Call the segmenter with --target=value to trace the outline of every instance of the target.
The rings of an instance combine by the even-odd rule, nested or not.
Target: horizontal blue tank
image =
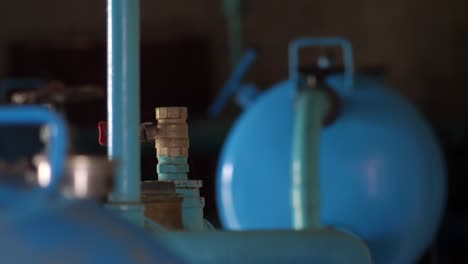
[[[53,198],[41,191],[23,190],[3,184],[0,187],[0,227],[2,235],[0,237],[0,252],[2,263],[48,263],[91,264],[114,263],[118,264],[139,263],[181,263],[171,252],[150,234],[142,229],[109,212],[93,201],[70,201]]]
[[[55,113],[42,107],[34,106],[22,107],[0,107],[0,123],[18,126],[47,124],[51,135],[46,149],[50,166],[48,169],[51,176],[49,185],[44,188],[32,187],[26,183],[25,169],[20,171],[2,167],[0,173],[0,249],[1,263],[84,263],[88,264],[115,263],[180,263],[177,259],[171,255],[165,247],[142,229],[128,222],[113,214],[92,200],[65,200],[59,193],[67,151],[68,130],[63,120]]]
[[[420,113],[407,101],[381,80],[362,76],[355,76],[353,92],[349,93],[342,74],[328,76],[326,83],[336,91],[341,100],[341,114],[333,124],[323,129],[320,150],[319,166],[321,197],[321,220],[323,225],[352,232],[367,242],[376,263],[411,263],[421,255],[434,237],[443,211],[445,196],[445,166],[440,148],[429,126]],[[217,179],[218,206],[222,221],[226,228],[235,230],[292,228],[291,189],[291,162],[294,115],[294,103],[297,95],[295,85],[289,80],[278,84],[262,95],[239,118],[226,140],[219,163]]]

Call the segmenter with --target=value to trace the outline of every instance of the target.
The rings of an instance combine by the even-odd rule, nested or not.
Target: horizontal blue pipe
[[[0,107],[0,124],[5,125],[40,125],[45,124],[49,126],[50,138],[48,149],[48,158],[51,169],[51,179],[50,184],[45,188],[51,192],[58,190],[61,175],[63,171],[66,158],[67,150],[68,130],[63,120],[55,113],[43,107],[35,106],[9,106],[7,107]],[[20,141],[23,139],[11,139]]]
[[[233,263],[294,263],[363,264],[372,263],[369,251],[365,244],[357,238],[349,234],[333,230],[325,230],[319,229],[303,231],[260,231],[238,232],[220,232],[214,231],[181,233],[183,232],[170,232],[156,235],[167,246],[189,263],[201,263],[205,264],[216,263],[226,264]]]

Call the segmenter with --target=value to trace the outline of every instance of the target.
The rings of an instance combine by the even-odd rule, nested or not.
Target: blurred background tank
[[[445,167],[440,148],[431,129],[418,110],[381,80],[364,76],[356,76],[351,93],[347,84],[347,77],[342,74],[331,74],[326,81],[338,94],[341,102],[341,112],[335,122],[322,130],[319,165],[321,196],[321,220],[325,226],[352,232],[367,241],[377,263],[410,263],[418,258],[430,244],[440,222],[445,203]],[[224,227],[235,230],[254,229],[283,229],[292,227],[291,202],[290,194],[291,184],[290,180],[294,113],[294,104],[296,97],[296,86],[290,79],[276,85],[259,97],[241,116],[232,129],[224,146],[218,167],[217,186],[218,207]]]

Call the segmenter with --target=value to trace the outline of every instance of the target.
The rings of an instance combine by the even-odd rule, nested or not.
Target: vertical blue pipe
[[[309,228],[320,227],[320,194],[319,159],[319,152],[321,128],[322,117],[326,104],[325,94],[321,90],[308,88],[299,95],[294,127],[292,171],[292,188],[291,192],[292,196],[293,224],[294,228],[299,230]]]
[[[243,40],[242,23],[242,8],[243,0],[224,0],[224,10],[226,18],[227,25],[228,31],[228,36],[230,52],[230,58],[231,68],[233,69],[239,61],[242,55]]]
[[[293,133],[292,182],[291,192],[292,204],[293,225],[295,229],[302,229],[314,227],[320,227],[320,193],[319,156],[320,138],[322,118],[325,113],[328,101],[325,93],[321,91],[318,87],[305,89],[303,92],[298,89],[298,102]],[[354,69],[352,48],[350,42],[342,38],[303,38],[293,41],[289,46],[289,78],[298,88],[300,87],[299,60],[299,51],[301,48],[317,46],[340,46],[343,52],[343,59],[345,68],[344,73],[344,86],[347,92],[351,92],[353,87]]]
[[[139,0],[107,0],[107,32],[108,54],[107,75],[108,85],[107,89],[108,95],[108,158],[119,161],[119,167],[117,171],[114,191],[110,197],[110,202],[117,203],[138,202],[140,198],[140,151],[139,134],[140,112],[140,89],[139,68],[140,64],[139,43]]]

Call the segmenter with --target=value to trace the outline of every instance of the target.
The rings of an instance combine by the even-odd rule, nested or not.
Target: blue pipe
[[[326,97],[325,93],[318,89],[307,88],[299,96],[295,119],[293,139],[292,176],[292,182],[291,184],[293,227],[298,230],[315,227],[320,227],[320,189],[319,160],[319,154],[322,123],[323,115],[326,109]]]
[[[351,44],[347,40],[340,38],[303,38],[293,41],[289,47],[289,77],[297,88],[298,94],[298,99],[293,134],[291,195],[292,205],[293,227],[298,230],[321,226],[320,217],[320,189],[319,158],[320,142],[323,116],[326,112],[328,106],[327,95],[318,87],[307,87],[304,89],[300,89],[303,85],[299,71],[299,50],[304,47],[321,46],[341,46],[343,51],[343,57],[345,66],[344,79],[344,86],[347,92],[352,91],[354,68]]]
[[[298,70],[299,64],[299,49],[306,47],[319,46],[340,46],[343,52],[344,74],[344,87],[347,93],[352,92],[354,74],[353,53],[351,44],[348,40],[341,38],[301,38],[291,42],[289,46],[289,77],[295,84],[299,84],[299,74]]]
[[[361,264],[372,263],[369,251],[365,244],[357,238],[349,234],[334,230],[313,229],[299,232],[295,231],[258,231],[236,232],[219,232],[215,231],[201,232],[168,232],[157,235],[165,245],[190,263],[197,264],[226,263],[294,263]]]
[[[48,150],[48,156],[51,172],[51,177],[50,184],[46,187],[46,191],[53,193],[59,189],[60,180],[64,167],[67,151],[68,130],[63,120],[55,113],[46,109],[47,108],[36,106],[9,106],[7,107],[0,107],[0,123],[5,125],[9,124],[14,125],[35,125],[48,124],[50,131],[50,138]]]
[[[119,167],[116,173],[115,188],[109,198],[111,203],[134,203],[140,201],[140,149],[139,134],[140,112],[140,80],[139,73],[140,63],[139,42],[140,38],[139,31],[139,0],[107,0],[107,26],[108,60],[107,64],[108,120],[108,158],[119,162]]]
[[[220,92],[212,105],[209,110],[209,114],[212,119],[218,117],[225,104],[226,104],[232,94],[233,94],[241,87],[242,81],[245,76],[256,59],[257,53],[254,49],[248,49],[239,62],[234,70],[231,74],[228,80]]]
[[[230,51],[230,59],[231,67],[234,68],[236,64],[240,61],[242,53],[243,34],[242,29],[242,8],[243,0],[224,0],[224,10],[227,22],[228,34],[229,45]]]

